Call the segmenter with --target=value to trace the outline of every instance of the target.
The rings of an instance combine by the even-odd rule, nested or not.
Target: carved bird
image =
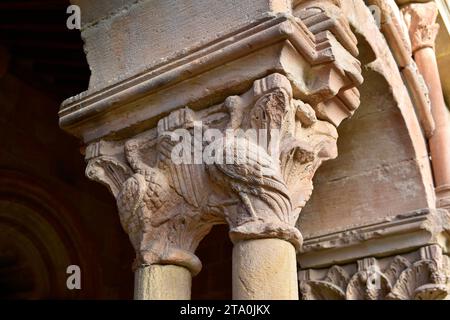
[[[125,144],[125,153],[127,160],[134,172],[135,173],[123,183],[121,190],[117,196],[117,202],[119,213],[123,227],[128,234],[136,252],[143,252],[147,250],[148,243],[145,239],[146,235],[152,233],[152,227],[160,224],[165,220],[170,219],[170,217],[162,216],[157,216],[157,212],[166,204],[170,194],[170,187],[166,178],[159,170],[146,164],[141,155],[140,150],[140,146],[137,141],[131,140]]]
[[[115,197],[117,202],[120,219],[122,226],[129,236],[132,244],[137,253],[139,249],[140,237],[142,227],[136,212],[142,202],[146,184],[145,178],[140,174],[135,174],[129,166],[116,158],[108,156],[102,156],[90,161],[87,167],[86,172],[87,177],[95,181],[99,182],[108,187],[111,192]]]
[[[87,174],[90,178],[108,186],[116,198],[119,213],[122,226],[127,233],[136,252],[135,268],[143,264],[147,265],[155,263],[173,263],[185,266],[195,274],[201,270],[201,262],[193,253],[203,235],[209,232],[211,226],[191,219],[195,212],[188,210],[189,205],[195,207],[190,203],[185,206],[182,197],[188,198],[190,194],[183,191],[190,180],[181,175],[186,167],[174,165],[161,151],[168,152],[170,157],[170,145],[170,139],[164,138],[157,141],[149,141],[138,139],[128,141],[125,145],[124,150],[128,165],[114,157],[104,156],[91,160],[88,165]],[[157,148],[159,152],[154,149],[152,154],[144,152],[158,143]],[[182,177],[184,185],[173,185],[173,180],[181,181]],[[197,232],[193,237],[189,236],[189,227]],[[161,168],[170,164],[171,168]],[[169,172],[174,173],[171,178]],[[195,229],[191,226],[195,224]]]
[[[267,148],[264,144],[260,146],[260,141],[244,137],[224,138],[223,159],[227,159],[221,163],[215,163],[207,167],[210,177],[230,194],[234,194],[241,202],[247,213],[247,217],[237,223],[241,224],[251,221],[280,222],[292,225],[291,217],[292,205],[289,193],[281,172],[278,153],[280,149],[277,145],[280,138],[279,131],[282,127],[290,100],[286,93],[279,91],[275,91],[262,97],[244,117],[240,117],[239,122],[245,121],[244,126],[249,125],[250,129],[255,131],[258,138],[262,132],[266,136]],[[236,122],[236,119],[231,119],[230,123]],[[237,113],[229,110],[232,115]]]
[[[291,205],[288,191],[275,161],[265,150],[246,139],[237,138],[233,141],[225,140],[224,159],[229,159],[223,163],[216,163],[207,166],[208,173],[215,183],[223,187],[228,191],[236,195],[242,203],[245,208],[248,215],[247,221],[252,221],[265,220],[275,213],[282,222],[288,222],[288,216],[291,209]],[[232,150],[230,155],[226,150]]]

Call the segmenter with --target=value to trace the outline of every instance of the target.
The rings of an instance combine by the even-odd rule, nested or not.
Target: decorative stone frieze
[[[332,261],[337,264],[343,264],[349,261],[354,261],[366,256],[385,254],[391,255],[400,248],[404,251],[411,251],[418,247],[437,244],[444,248],[449,238],[450,224],[450,215],[447,210],[439,209],[424,209],[378,220],[366,225],[360,225],[350,226],[345,230],[324,235],[306,238],[303,244],[299,264],[301,269],[320,268],[326,266]]]
[[[299,275],[301,298],[305,300],[436,300],[445,299],[450,291],[449,257],[442,254],[442,249],[436,245],[431,245],[414,252],[386,258],[377,259],[372,257],[359,260],[354,264],[341,266],[335,265],[329,268],[318,271],[313,269],[300,271]]]

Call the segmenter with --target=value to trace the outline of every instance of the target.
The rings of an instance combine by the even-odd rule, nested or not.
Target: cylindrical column
[[[135,279],[134,300],[190,300],[191,288],[192,279],[191,272],[187,269],[183,267],[174,265],[153,265],[137,269],[135,273]]]
[[[430,140],[430,146],[433,159],[433,167],[436,174],[435,178],[437,187],[450,184],[450,120],[449,115],[442,92],[442,88],[435,53],[432,48],[424,48],[415,52],[414,57],[418,67],[422,74],[429,88],[433,116],[436,123],[436,130],[434,135]]]
[[[426,47],[415,52],[414,57],[419,68],[428,86],[432,108],[432,112],[436,125],[435,133],[429,141],[436,186],[438,190],[446,186],[450,189],[450,119],[449,112],[446,107],[441,84],[435,53],[432,48]]]
[[[285,240],[275,239],[256,239],[252,240],[239,241],[234,245],[233,254],[233,299],[238,300],[299,300],[297,276],[296,253],[293,245]]]
[[[402,8],[402,11],[409,31],[414,59],[428,87],[431,105],[431,109],[436,127],[433,135],[429,140],[436,191],[439,207],[450,207],[450,116],[444,100],[437,61],[434,48],[439,26],[436,22],[438,14],[438,9],[435,2],[431,1],[426,3],[416,3],[410,4]]]

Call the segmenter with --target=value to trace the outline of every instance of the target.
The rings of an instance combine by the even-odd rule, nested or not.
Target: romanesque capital
[[[359,105],[359,91],[355,88],[362,83],[361,68],[358,59],[357,40],[340,8],[329,1],[306,1],[296,7],[295,16],[282,16],[275,19],[277,33],[283,33],[282,46],[287,50],[296,50],[300,55],[297,61],[290,57],[289,68],[295,65],[296,72],[265,70],[265,76],[251,82],[239,94],[226,97],[220,103],[203,107],[180,107],[160,115],[155,126],[123,139],[111,139],[103,138],[89,144],[86,154],[88,178],[106,184],[115,197],[122,224],[136,251],[136,267],[154,264],[172,264],[187,267],[194,275],[200,271],[201,263],[194,253],[199,243],[215,224],[229,224],[232,242],[251,239],[275,238],[289,241],[298,251],[302,244],[302,236],[296,225],[300,212],[310,197],[313,189],[312,179],[321,162],[337,157],[337,126],[345,119],[351,116]],[[130,112],[123,120],[135,119]],[[114,113],[115,120],[121,119],[121,113]]]
[[[217,189],[208,206],[226,221],[230,226],[230,236],[233,241],[261,238],[280,238],[290,242],[299,250],[303,239],[295,225],[301,210],[311,195],[313,174],[323,161],[337,156],[336,142],[337,136],[336,128],[327,121],[318,120],[314,109],[308,104],[293,98],[292,86],[286,77],[280,74],[274,74],[255,82],[252,89],[243,95],[229,97],[221,107],[230,115],[224,128],[226,133],[224,138],[215,140],[220,144],[219,160],[205,168]]]
[[[286,77],[280,74],[273,74],[255,82],[252,89],[242,95],[229,97],[223,103],[199,112],[186,108],[175,111],[159,121],[157,128],[118,144],[104,141],[90,145],[87,154],[89,162],[86,173],[88,177],[107,185],[116,198],[122,225],[129,235],[137,254],[138,265],[171,263],[186,266],[195,274],[202,266],[193,253],[199,242],[209,231],[214,224],[228,223],[232,240],[263,238],[280,238],[289,241],[299,250],[302,242],[301,234],[295,227],[296,220],[312,191],[312,176],[323,161],[337,156],[336,144],[337,134],[336,128],[329,122],[318,120],[314,109],[309,105],[293,98],[292,87]]]
[[[436,37],[439,30],[439,26],[436,22],[438,14],[438,9],[434,1],[431,1],[426,3],[415,3],[404,6],[401,10],[406,24],[409,30],[413,53],[422,48],[430,47],[434,49]]]
[[[317,270],[312,269],[300,271],[299,276],[301,296],[303,300],[436,300],[445,299],[450,292],[449,257],[443,254],[441,247],[437,245],[430,245],[410,253],[377,259],[372,257],[359,260],[354,264],[339,266],[335,265],[325,269]]]
[[[91,179],[107,186],[115,197],[122,226],[127,233],[136,252],[134,268],[155,264],[173,264],[185,267],[195,275],[201,270],[201,262],[193,253],[201,239],[210,231],[212,225],[197,213],[198,209],[184,199],[181,192],[177,194],[175,183],[168,178],[182,178],[175,175],[170,177],[157,167],[160,162],[159,155],[152,156],[154,149],[144,150],[155,141],[151,139],[142,141],[129,140],[121,147],[122,151],[116,154],[107,154],[111,147],[105,142],[100,142],[89,146],[87,150],[88,164],[85,174]],[[183,178],[183,188],[192,181]],[[194,197],[187,200],[195,201]],[[189,185],[191,193],[193,188]]]

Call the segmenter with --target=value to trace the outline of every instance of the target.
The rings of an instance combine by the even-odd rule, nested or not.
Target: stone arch
[[[316,266],[326,262],[327,258],[318,258],[326,251],[337,250],[336,261],[347,261],[355,258],[362,253],[356,249],[347,249],[353,245],[360,244],[375,238],[383,231],[381,225],[368,233],[362,230],[368,226],[395,219],[402,215],[409,216],[416,212],[431,210],[435,207],[432,177],[425,140],[410,97],[397,64],[386,40],[371,17],[369,9],[360,1],[342,2],[344,11],[348,5],[348,16],[359,41],[360,60],[363,66],[364,83],[359,87],[361,95],[361,105],[353,117],[342,124],[338,129],[339,134],[338,147],[339,157],[324,164],[315,175],[314,182],[315,189],[310,200],[302,212],[298,225],[305,237],[304,253],[299,257],[300,265]],[[411,239],[411,247],[415,243]]]

